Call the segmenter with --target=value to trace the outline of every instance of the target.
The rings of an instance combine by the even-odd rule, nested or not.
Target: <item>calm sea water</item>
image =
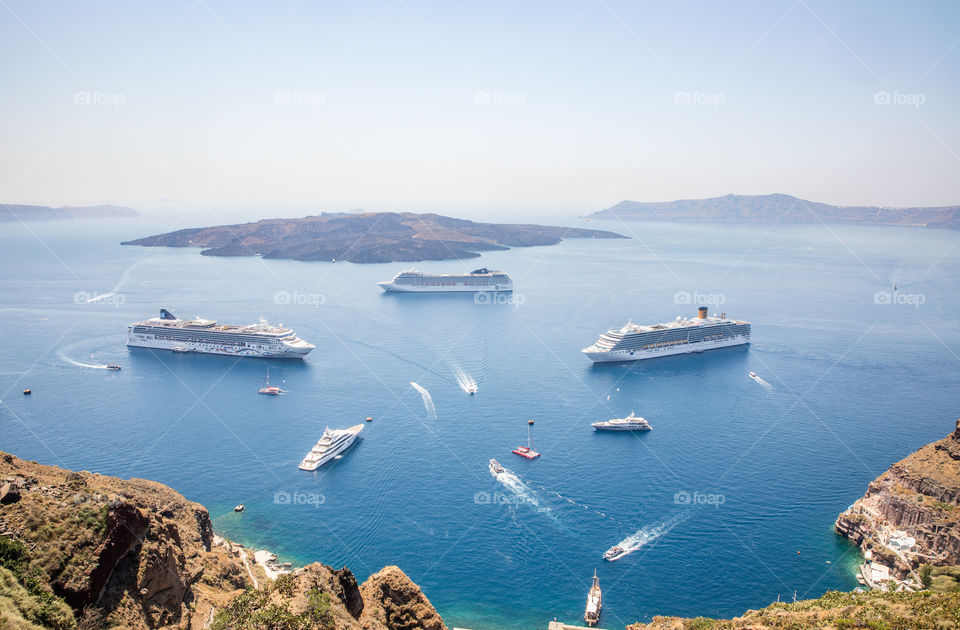
[[[832,532],[833,521],[890,463],[950,431],[957,414],[960,251],[955,231],[830,226],[718,227],[590,223],[634,235],[632,241],[570,240],[558,246],[490,253],[477,260],[418,264],[429,271],[500,267],[514,276],[517,289],[513,304],[476,304],[470,296],[383,296],[376,284],[404,266],[208,258],[196,251],[120,247],[118,242],[169,228],[146,221],[9,225],[0,227],[0,448],[45,464],[160,480],[210,508],[217,531],[300,564],[312,561],[349,566],[361,580],[387,563],[400,565],[425,591],[449,625],[480,629],[544,627],[549,619],[578,621],[595,567],[604,589],[603,627],[615,628],[659,614],[732,616],[775,600],[818,596],[828,589],[853,589],[857,551]],[[127,350],[126,324],[156,314],[162,306],[178,314],[246,324],[262,317],[289,325],[318,348],[303,363]],[[579,352],[604,330],[629,320],[650,323],[693,314],[699,301],[753,323],[753,343],[747,347],[638,363],[593,366]],[[315,474],[295,466],[326,426],[345,428],[373,415],[355,449]],[[643,435],[596,434],[588,424],[630,413],[646,416],[655,429]],[[526,420],[536,419],[535,440],[544,457],[531,463],[509,453],[525,440]],[[600,559],[603,550],[629,537],[637,551],[613,564]],[[500,484],[486,470],[492,456],[515,473],[517,480]],[[272,381],[290,392],[277,398],[256,394],[269,366]],[[456,385],[458,367],[478,381],[481,390],[471,398]],[[428,389],[437,411],[432,418],[411,380]],[[116,293],[93,304],[76,300],[97,294]],[[87,366],[122,363],[120,373]],[[771,386],[747,378],[753,369]],[[894,281],[899,292],[884,303]]]

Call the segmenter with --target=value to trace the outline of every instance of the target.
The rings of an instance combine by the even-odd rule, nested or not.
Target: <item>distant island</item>
[[[641,202],[625,200],[611,207],[589,214],[589,218],[648,221],[704,223],[839,223],[873,225],[926,227],[946,229],[960,229],[960,206],[895,208],[864,206],[838,206],[806,200],[784,194],[756,195],[729,195],[704,199],[689,199],[666,202]]]
[[[523,224],[504,224],[482,223],[431,214],[387,213],[327,213],[295,219],[267,219],[251,223],[180,230],[121,243],[127,245],[205,248],[202,254],[212,256],[261,256],[265,258],[310,261],[347,261],[357,263],[407,262],[475,258],[483,251],[556,244],[565,238],[628,238],[610,231]]]
[[[92,218],[129,218],[141,216],[139,212],[127,207],[107,204],[87,207],[63,206],[58,208],[36,205],[26,205],[0,204],[0,222],[33,221],[50,221]]]

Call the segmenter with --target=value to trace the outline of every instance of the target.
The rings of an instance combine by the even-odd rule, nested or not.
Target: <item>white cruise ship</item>
[[[629,322],[620,329],[613,329],[601,334],[597,342],[581,351],[593,362],[608,362],[633,361],[670,355],[699,352],[707,350],[750,343],[751,326],[750,322],[727,318],[725,313],[718,317],[708,317],[706,307],[700,307],[697,319],[678,318],[673,322],[643,326]]]
[[[385,292],[509,292],[513,290],[513,281],[505,272],[481,268],[466,274],[434,274],[424,273],[414,269],[405,270],[397,274],[392,280],[377,283]]]
[[[128,328],[127,346],[170,350],[178,352],[190,352],[220,354],[241,357],[282,358],[302,359],[316,347],[298,338],[292,329],[281,326],[271,326],[262,318],[259,324],[244,326],[228,325],[205,319],[181,320],[165,309],[161,309],[160,316],[131,324]]]
[[[359,424],[347,429],[341,430],[332,430],[327,427],[319,440],[298,466],[302,470],[313,471],[332,460],[341,453],[347,450],[355,441],[365,425]]]
[[[647,431],[652,429],[648,421],[641,417],[637,418],[632,411],[631,414],[625,418],[617,418],[604,422],[596,422],[591,425],[595,430],[602,431]]]

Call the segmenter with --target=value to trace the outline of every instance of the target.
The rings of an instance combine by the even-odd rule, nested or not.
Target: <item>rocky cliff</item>
[[[162,484],[140,479],[123,480],[87,472],[72,472],[19,459],[0,452],[0,628],[47,628],[92,630],[105,627],[202,629],[207,628],[273,630],[319,628],[354,630],[445,630],[442,620],[418,587],[398,567],[387,567],[360,585],[348,568],[336,569],[317,563],[280,577],[274,584],[259,566],[248,564],[245,550],[214,535],[207,510]]]
[[[897,463],[870,484],[865,495],[835,521],[837,531],[855,542],[876,561],[891,568],[894,577],[903,577],[922,564],[944,566],[960,564],[960,419],[955,430],[945,438],[925,446]],[[911,548],[908,541],[902,542],[905,538],[913,538],[916,544]]]
[[[654,617],[649,624],[636,624],[627,626],[627,630],[795,630],[814,629],[845,630],[858,628],[880,630],[911,630],[919,628],[956,628],[960,623],[960,593],[937,593],[927,592],[905,593],[889,593],[873,591],[856,593],[829,592],[820,598],[792,603],[775,603],[763,609],[749,611],[740,617],[728,620],[702,618]]]

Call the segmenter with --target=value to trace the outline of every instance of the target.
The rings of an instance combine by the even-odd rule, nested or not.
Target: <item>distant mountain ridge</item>
[[[616,218],[623,220],[679,222],[727,223],[840,223],[874,225],[927,227],[947,229],[960,229],[960,206],[896,208],[868,206],[838,206],[806,200],[784,194],[756,195],[738,195],[730,194],[721,197],[679,200],[667,202],[641,202],[625,200],[611,207],[592,213],[588,217],[601,219]]]
[[[35,205],[0,204],[0,222],[29,221],[44,221],[67,220],[82,218],[123,218],[140,216],[139,212],[131,208],[108,204],[87,207],[63,206],[58,208]]]
[[[309,261],[347,261],[357,263],[405,262],[475,258],[483,251],[556,244],[565,238],[628,238],[610,231],[523,224],[504,224],[482,223],[432,214],[386,213],[327,213],[295,219],[267,219],[251,223],[186,229],[121,243],[127,245],[205,248],[202,254],[212,256],[252,256]]]

